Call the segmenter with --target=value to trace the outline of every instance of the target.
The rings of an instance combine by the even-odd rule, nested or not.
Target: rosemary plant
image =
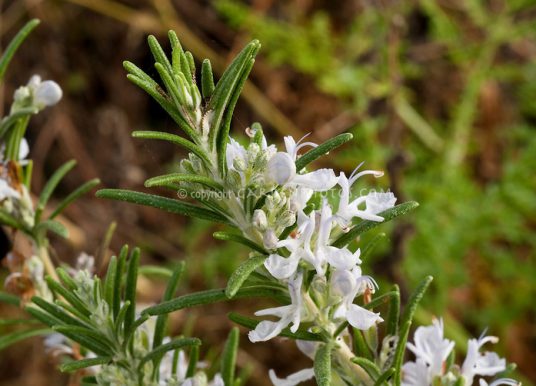
[[[215,238],[245,244],[252,252],[229,278],[228,286],[175,297],[184,264],[166,272],[169,281],[161,303],[141,310],[136,300],[140,250],[126,247],[109,260],[106,274],[100,279],[93,271],[93,258],[83,257],[77,267],[56,267],[49,257],[48,231],[68,237],[65,227],[56,219],[66,206],[98,184],[96,179],[81,186],[50,211],[44,211],[58,183],[75,166],[72,160],[58,169],[43,188],[35,208],[29,196],[32,162],[25,160],[29,149],[23,138],[30,116],[58,102],[62,94],[58,84],[35,77],[16,91],[10,114],[0,122],[2,157],[0,185],[0,222],[13,233],[20,233],[30,242],[32,253],[25,255],[14,249],[8,256],[9,274],[1,300],[24,307],[30,317],[22,323],[42,323],[46,328],[30,328],[0,338],[0,349],[26,337],[51,333],[45,342],[46,350],[62,359],[60,370],[84,375],[82,383],[106,385],[240,385],[245,379],[234,376],[239,332],[233,328],[221,358],[221,370],[212,380],[197,366],[200,339],[187,337],[166,338],[166,322],[169,312],[235,298],[266,297],[278,305],[255,313],[261,320],[231,312],[229,319],[249,329],[250,342],[264,342],[281,336],[294,339],[299,349],[314,361],[312,366],[280,379],[273,369],[268,375],[275,385],[290,386],[314,378],[318,385],[443,385],[470,386],[476,376],[495,376],[490,385],[518,383],[502,375],[512,368],[494,352],[480,352],[483,345],[497,340],[488,336],[470,340],[468,353],[461,366],[454,364],[454,343],[444,338],[442,320],[435,320],[432,326],[417,328],[413,343],[407,343],[414,313],[432,278],[425,277],[401,312],[398,286],[380,292],[375,279],[363,272],[361,265],[381,236],[361,246],[360,235],[419,206],[416,202],[397,203],[393,193],[373,191],[354,197],[351,186],[360,178],[381,177],[383,172],[357,168],[349,176],[329,169],[312,170],[310,163],[353,138],[350,134],[342,134],[321,144],[284,137],[284,150],[268,144],[260,124],[254,123],[245,131],[250,141],[244,145],[229,136],[234,108],[260,48],[258,40],[247,44],[215,84],[209,60],[202,61],[199,84],[194,58],[183,49],[175,33],[170,31],[171,59],[152,35],[148,39],[160,78],[158,82],[130,61],[124,63],[129,79],[153,97],[166,111],[186,136],[156,131],[134,131],[134,137],[167,141],[187,149],[190,155],[181,162],[177,172],[147,179],[145,186],[170,188],[178,198],[124,190],[104,189],[96,193],[100,197],[120,200],[225,224],[230,230],[213,233]],[[16,49],[38,22],[32,21],[19,33],[0,60],[1,77]],[[404,363],[406,348],[415,355],[415,360]],[[487,385],[487,380],[480,378],[480,385]]]

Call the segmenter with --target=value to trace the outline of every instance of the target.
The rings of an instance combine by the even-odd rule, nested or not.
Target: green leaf
[[[256,39],[247,45],[237,56],[226,70],[217,84],[210,100],[209,109],[214,111],[211,124],[209,140],[212,148],[216,148],[216,143],[219,138],[225,113],[229,106],[235,92],[239,88],[241,80],[244,74],[250,70],[249,62],[254,58],[260,47],[260,44]],[[221,151],[225,152],[225,149],[218,148],[218,154]]]
[[[184,262],[180,262],[175,269],[172,276],[168,282],[163,298],[163,301],[167,301],[171,300],[174,296],[177,290],[180,279],[184,271],[185,266]],[[153,349],[162,344],[163,339],[165,335],[166,324],[168,315],[166,314],[162,314],[157,317],[154,332],[153,345]],[[155,368],[158,368],[158,364],[155,362]]]
[[[112,358],[110,357],[98,357],[94,358],[91,358],[73,361],[60,365],[59,369],[62,372],[72,372],[89,367],[98,365],[102,365],[106,364],[110,362]]]
[[[126,70],[132,73],[127,75],[127,79],[139,87],[151,96],[159,104],[187,135],[195,141],[198,140],[198,135],[186,120],[180,113],[172,102],[170,98],[160,86],[151,78],[140,69],[130,62],[127,61],[123,63]],[[132,72],[136,72],[135,76]]]
[[[138,269],[140,257],[140,252],[139,248],[135,248],[131,253],[130,258],[128,262],[127,275],[125,287],[125,301],[129,301],[131,305],[136,305],[136,293],[138,273]],[[124,327],[125,331],[128,331],[130,326],[133,324],[135,317],[135,307],[133,306],[128,308],[125,316]]]
[[[49,326],[52,326],[61,324],[62,322],[61,320],[52,316],[46,312],[45,312],[33,305],[30,305],[25,307],[25,311],[27,312],[42,323]]]
[[[146,180],[145,185],[147,187],[160,186],[172,183],[182,182],[197,183],[201,184],[205,186],[219,191],[223,190],[223,186],[210,178],[199,175],[195,175],[179,173],[172,173],[164,175],[155,177]]]
[[[2,139],[6,134],[11,127],[16,124],[18,120],[22,118],[26,118],[31,115],[39,113],[39,109],[35,107],[29,107],[27,108],[22,108],[12,113],[8,116],[4,117],[0,123],[0,139]]]
[[[16,218],[9,213],[4,209],[0,207],[0,224],[3,225],[22,230],[27,230],[26,226]]]
[[[205,162],[206,165],[210,167],[211,163],[209,159],[204,150],[192,142],[180,136],[163,132],[153,131],[134,131],[131,136],[135,138],[152,139],[166,141],[183,147],[196,155]]]
[[[153,56],[157,63],[161,64],[164,68],[169,74],[173,74],[173,69],[165,53],[157,40],[154,35],[149,35],[147,39],[148,40],[148,44],[153,55]]]
[[[47,220],[37,224],[34,228],[34,233],[38,234],[42,232],[51,231],[64,238],[68,238],[69,233],[68,232],[64,225],[59,222],[55,220]]]
[[[194,376],[197,369],[197,366],[199,358],[199,346],[192,346],[189,353],[189,360],[188,367],[186,373],[186,378],[189,378]],[[176,369],[172,372],[176,374]]]
[[[320,345],[315,355],[314,364],[314,368],[315,378],[318,386],[331,386],[331,355],[332,345],[331,343],[332,342]]]
[[[183,50],[179,40],[174,30],[170,30],[168,33],[168,37],[171,44],[172,52],[172,69],[174,74],[178,74],[181,72],[180,61],[181,56],[183,52]]]
[[[399,337],[393,363],[393,366],[395,370],[394,379],[394,386],[401,386],[401,368],[407,341],[413,317],[419,303],[428,287],[433,279],[431,276],[427,276],[416,289],[408,301],[401,318],[401,327],[399,331]]]
[[[100,181],[97,177],[83,184],[76,189],[72,192],[60,202],[49,217],[49,219],[52,219],[59,215],[62,211],[74,201],[83,195],[87,193],[95,187],[100,184]]]
[[[48,313],[54,318],[60,320],[67,325],[83,327],[87,327],[87,325],[79,320],[66,313],[62,308],[55,304],[49,302],[41,298],[34,296],[31,301],[37,306]]]
[[[45,335],[52,333],[52,331],[48,328],[44,328],[40,329],[34,329],[22,331],[17,331],[10,334],[6,335],[0,337],[0,351],[8,347],[13,344],[25,339],[36,336]]]
[[[76,164],[76,161],[70,160],[57,169],[54,173],[48,180],[41,192],[38,203],[36,209],[35,220],[35,224],[40,222],[41,215],[48,201],[59,183],[71,169],[73,169]]]
[[[225,293],[228,298],[233,298],[236,294],[253,271],[254,271],[263,264],[266,259],[266,255],[255,255],[242,262],[240,265],[233,273],[230,278],[225,289]]]
[[[377,379],[380,375],[380,370],[376,364],[370,360],[366,358],[362,357],[356,357],[351,359],[352,362],[358,365],[364,369],[372,379]]]
[[[238,328],[234,327],[229,334],[228,338],[223,351],[221,362],[221,374],[225,385],[232,385],[234,381],[236,360],[238,348],[239,340],[239,332]]]
[[[324,341],[320,335],[309,332],[304,329],[298,329],[295,333],[291,332],[289,328],[285,328],[278,336],[286,337],[297,340],[316,341]],[[251,330],[255,329],[256,327],[261,321],[244,316],[234,312],[228,313],[228,318],[235,323]]]
[[[16,35],[11,41],[2,55],[0,59],[0,82],[2,81],[5,73],[9,64],[15,53],[19,47],[24,41],[32,31],[40,22],[38,19],[33,19],[25,24],[25,25]]]
[[[68,274],[66,270],[60,267],[59,266],[56,270],[56,271],[63,285],[64,286],[71,291],[74,291],[78,286],[77,284],[72,277]]]
[[[378,378],[374,384],[374,386],[380,386],[384,384],[386,382],[394,375],[395,371],[395,369],[393,368],[389,368]]]
[[[369,359],[373,359],[373,354],[370,349],[366,342],[362,331],[356,328],[352,327],[353,337],[353,347],[355,355],[357,355]]]
[[[189,308],[194,306],[214,303],[226,300],[229,300],[224,289],[213,289],[185,295],[184,295],[169,301],[164,302],[148,308],[143,311],[143,314],[156,315],[173,312],[180,309]],[[243,287],[236,293],[235,298],[254,297],[267,297],[286,302],[288,305],[289,299],[283,290],[276,289],[272,287],[258,286],[249,286],[247,287]]]
[[[377,214],[385,219],[383,222],[379,222],[366,220],[362,221],[356,225],[349,231],[341,236],[331,244],[339,249],[340,248],[348,244],[361,234],[389,221],[397,217],[405,214],[419,206],[418,202],[410,201],[386,210]]]
[[[113,312],[115,301],[115,296],[120,296],[120,288],[116,288],[117,266],[118,265],[116,256],[112,256],[109,263],[106,275],[104,279],[104,298]],[[113,316],[116,317],[117,313]]]
[[[203,208],[184,202],[151,194],[119,189],[101,189],[95,195],[100,198],[112,199],[147,206],[153,207],[172,213],[194,217],[216,222],[229,223],[228,219],[217,213],[207,209]]]
[[[215,239],[226,241],[232,241],[246,246],[266,256],[268,253],[263,247],[252,241],[239,234],[222,231],[219,231],[212,234]]]
[[[144,265],[139,267],[138,271],[140,275],[149,276],[162,277],[160,278],[168,279],[172,277],[173,273],[173,271],[167,268],[155,265]]]
[[[391,297],[389,305],[389,309],[387,319],[387,334],[395,337],[398,333],[398,328],[400,308],[400,293],[398,285],[395,284],[393,287],[394,296]]]
[[[255,59],[251,58],[245,65],[241,75],[236,84],[233,92],[229,100],[228,105],[224,113],[223,123],[216,139],[217,143],[217,147],[219,167],[222,174],[225,174],[226,170],[226,147],[229,140],[229,135],[234,109],[241,93],[243,87],[254,64]]]
[[[386,234],[384,233],[380,233],[376,235],[375,235],[373,239],[368,242],[365,248],[361,251],[360,258],[361,260],[365,261],[370,255],[375,247],[379,242],[384,240],[386,238]]]
[[[184,347],[196,345],[200,345],[201,341],[196,338],[179,338],[160,346],[154,349],[148,354],[141,359],[139,364],[138,369],[141,369],[147,362],[152,360],[161,356],[167,352]]]
[[[53,330],[80,344],[82,346],[92,351],[99,356],[111,356],[113,353],[113,345],[106,343],[106,340],[101,336],[97,334],[94,330],[73,326],[64,326],[54,326]]]
[[[91,314],[87,307],[78,297],[74,292],[69,290],[65,288],[59,283],[51,278],[48,275],[45,279],[49,288],[62,297],[67,301],[81,314],[89,321],[89,318]]]
[[[310,150],[297,159],[295,163],[296,165],[296,171],[300,171],[310,163],[352,139],[353,135],[349,133],[343,133],[329,140]]]
[[[20,298],[16,296],[15,295],[0,291],[0,302],[16,306],[19,306],[20,304]]]
[[[119,292],[114,296],[114,302],[112,308],[114,317],[118,317],[121,307],[121,292],[123,283],[123,279],[127,263],[126,263],[128,255],[128,249],[129,251],[128,245],[123,245],[121,249],[119,254],[114,286]]]
[[[213,93],[215,88],[213,74],[211,66],[210,60],[204,59],[202,63],[201,72],[201,78],[202,94],[205,99],[207,99],[211,97]]]

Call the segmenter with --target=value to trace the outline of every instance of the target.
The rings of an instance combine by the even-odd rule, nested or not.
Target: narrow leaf
[[[68,206],[74,201],[83,195],[87,193],[100,183],[100,181],[97,177],[83,184],[76,189],[72,192],[60,202],[49,217],[49,219],[53,219],[58,215]]]
[[[343,133],[323,143],[304,154],[296,160],[296,171],[300,171],[310,163],[352,139],[353,135],[349,133]]]
[[[152,350],[151,352],[141,359],[138,368],[142,368],[144,364],[156,358],[161,356],[167,352],[184,347],[196,345],[200,345],[201,341],[196,338],[179,338],[158,347]]]
[[[25,225],[12,215],[2,208],[0,208],[0,224],[3,225],[22,230],[26,229]]]
[[[214,91],[215,87],[214,83],[213,74],[210,61],[206,59],[202,62],[201,75],[201,79],[202,93],[203,97],[207,99],[211,97]]]
[[[214,148],[217,140],[219,138],[225,111],[241,78],[246,70],[248,62],[255,56],[260,47],[259,41],[255,40],[247,45],[237,56],[226,70],[216,86],[210,101],[210,109],[214,111],[210,133],[210,142]]]
[[[433,279],[431,276],[427,276],[416,289],[408,301],[401,318],[401,327],[399,333],[399,338],[394,358],[393,366],[395,370],[394,379],[394,386],[401,386],[401,369],[402,363],[410,328],[412,323],[413,316],[422,297]]]
[[[400,293],[398,285],[395,284],[393,287],[394,296],[391,297],[389,305],[389,309],[387,319],[387,334],[395,337],[398,333],[398,328],[400,308]]]
[[[37,206],[35,215],[36,223],[39,223],[42,211],[43,211],[48,201],[59,183],[71,169],[73,169],[77,161],[71,160],[62,165],[60,168],[58,168],[48,180],[41,192]]]
[[[240,266],[234,271],[229,280],[226,288],[225,293],[228,298],[233,298],[236,294],[253,271],[254,271],[263,264],[266,259],[266,255],[256,255],[249,258],[240,264]]]
[[[163,132],[153,131],[135,131],[131,134],[134,138],[153,139],[166,141],[183,147],[196,155],[204,161],[207,166],[212,165],[204,150],[192,142],[180,136]]]
[[[61,372],[72,372],[89,367],[106,364],[111,361],[111,357],[97,357],[95,358],[91,358],[73,361],[63,364],[59,368]]]
[[[222,356],[221,369],[221,374],[225,385],[232,385],[234,381],[236,360],[239,341],[239,332],[238,328],[234,327],[229,334]]]
[[[150,194],[120,189],[101,189],[95,195],[100,198],[112,199],[147,206],[153,207],[172,213],[194,217],[216,222],[229,223],[227,219],[220,214],[207,209],[196,206],[185,202]]]
[[[393,368],[389,368],[379,377],[378,378],[374,384],[374,386],[380,386],[382,385],[386,382],[394,375],[395,371],[395,369]]]
[[[24,41],[32,31],[40,22],[38,19],[33,19],[25,24],[25,25],[16,35],[11,41],[3,53],[0,59],[0,82],[1,82],[12,58],[19,47]]]
[[[0,337],[0,351],[8,347],[13,344],[31,337],[49,334],[53,332],[48,328],[42,328],[40,329],[34,329],[22,331],[19,331],[6,335]]]
[[[314,364],[314,368],[315,378],[318,386],[331,386],[331,353],[332,347],[331,343],[327,343],[320,346],[315,355]]]
[[[369,241],[368,242],[365,248],[361,251],[360,258],[361,260],[365,261],[370,255],[378,243],[385,239],[386,238],[386,234],[384,233],[380,233],[376,235],[375,234],[374,238]]]
[[[131,254],[128,262],[127,275],[125,289],[125,301],[129,301],[131,305],[136,305],[136,292],[138,273],[138,269],[140,256],[140,252],[139,248],[135,248]],[[135,317],[135,306],[127,308],[125,319],[124,326],[125,331],[127,331],[134,321]]]
[[[376,364],[370,360],[366,358],[362,357],[356,357],[351,359],[352,362],[358,365],[364,369],[372,379],[377,379],[380,375],[380,370]]]
[[[164,175],[155,177],[148,179],[145,183],[146,187],[160,186],[165,185],[171,183],[183,182],[198,183],[210,188],[221,191],[223,190],[223,186],[209,178],[199,175],[195,175],[179,173],[172,173]]]
[[[68,238],[69,233],[67,229],[64,225],[59,222],[55,220],[47,220],[37,224],[34,229],[34,232],[37,233],[49,231],[51,231],[64,238]]]
[[[184,295],[169,301],[150,307],[143,311],[144,314],[153,315],[157,315],[172,312],[180,309],[189,308],[194,306],[214,303],[226,300],[228,299],[224,289],[213,289],[190,294]],[[249,286],[247,287],[243,287],[236,293],[235,298],[254,297],[269,297],[277,300],[284,301],[288,304],[289,300],[287,295],[281,290],[275,289],[271,287],[257,286]]]
[[[116,256],[112,256],[109,263],[106,275],[104,279],[104,298],[113,312],[115,301],[115,296],[120,296],[120,288],[116,288],[117,265],[118,265]],[[116,317],[117,313],[113,316]]]
[[[361,234],[370,230],[399,216],[403,215],[416,208],[419,204],[413,201],[410,201],[386,210],[377,215],[384,218],[384,222],[378,222],[366,220],[360,222],[349,231],[341,236],[331,244],[334,246],[340,248],[348,244]]]
[[[231,233],[223,231],[219,231],[212,234],[215,239],[226,241],[232,241],[246,246],[266,256],[268,253],[263,247],[239,234],[235,233]]]
[[[19,306],[20,304],[20,298],[16,296],[15,295],[0,291],[0,302],[16,306]]]
[[[185,266],[184,262],[180,262],[175,269],[172,276],[169,281],[164,294],[163,301],[167,301],[171,300],[174,296],[177,290],[180,279],[184,271]],[[154,332],[153,345],[153,349],[157,347],[162,344],[163,339],[165,335],[166,324],[168,315],[167,314],[163,314],[158,316],[156,322]],[[155,363],[155,367],[157,367],[157,363]]]

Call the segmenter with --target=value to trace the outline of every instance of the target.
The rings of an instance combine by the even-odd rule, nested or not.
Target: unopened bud
[[[264,231],[266,229],[267,225],[267,218],[265,213],[262,209],[258,209],[254,211],[253,216],[253,222],[254,226],[260,230]]]

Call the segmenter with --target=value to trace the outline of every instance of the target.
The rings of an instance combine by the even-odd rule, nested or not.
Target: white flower
[[[479,385],[482,386],[496,386],[500,385],[515,386],[519,386],[522,384],[521,383],[513,379],[507,378],[503,378],[497,379],[488,384],[487,381],[482,378],[480,379],[479,380]]]
[[[275,337],[292,322],[292,325],[290,329],[292,332],[296,332],[300,325],[302,313],[302,305],[301,290],[303,275],[300,271],[292,280],[289,280],[288,287],[291,298],[291,304],[289,305],[261,310],[255,313],[256,316],[265,316],[267,315],[279,317],[281,319],[277,322],[271,321],[261,321],[252,332],[251,330],[248,335],[251,342],[267,341]]]
[[[304,136],[296,143],[292,136],[286,136],[285,135],[284,140],[286,151],[292,159],[295,162],[297,158],[297,154],[300,149],[306,146],[316,147],[319,146],[315,143],[311,142],[302,142],[306,137],[310,135],[310,133],[309,133]]]
[[[395,204],[397,199],[392,192],[372,192],[367,195],[365,200],[366,206],[366,212],[375,215],[388,209],[393,207]]]
[[[296,270],[301,259],[305,257],[304,243],[305,244],[309,245],[315,228],[314,213],[313,213],[308,217],[306,216],[298,218],[298,222],[297,237],[290,237],[284,240],[278,241],[272,249],[279,248],[285,248],[290,251],[290,257],[284,257],[276,253],[271,254],[265,262],[264,265],[271,275],[278,279],[287,279],[295,274]]]
[[[408,342],[407,347],[414,353],[416,357],[422,359],[429,367],[430,374],[434,376],[443,374],[443,364],[453,349],[454,347],[454,342],[444,338],[443,320],[434,319],[432,326],[421,327],[417,328],[414,335],[414,344]]]
[[[277,377],[273,369],[269,369],[269,376],[274,386],[294,386],[300,383],[308,380],[314,377],[314,368],[307,368],[309,369],[304,369],[290,375],[286,378],[282,379]]]
[[[339,204],[335,219],[343,229],[346,229],[353,218],[358,217],[365,220],[378,221],[383,221],[382,217],[375,215],[380,212],[374,212],[369,209],[368,201],[370,201],[370,205],[376,203],[373,196],[368,195],[359,197],[353,201],[350,200],[351,188],[357,179],[365,175],[372,175],[377,178],[383,176],[383,172],[379,171],[367,170],[355,174],[362,164],[360,164],[349,177],[351,178],[347,178],[344,172],[341,172],[338,181],[338,183],[341,189]],[[367,201],[367,210],[360,210],[359,206]]]
[[[361,268],[357,266],[351,270],[335,270],[332,274],[330,280],[330,286],[332,293],[336,296],[342,297],[341,303],[336,310],[334,314],[334,318],[339,319],[345,319],[354,327],[361,330],[367,330],[376,324],[383,321],[379,313],[375,313],[368,310],[353,303],[356,296],[363,294],[367,291],[373,293],[377,285],[371,277],[367,276],[361,276]]]
[[[274,182],[280,185],[309,188],[315,191],[326,191],[330,189],[336,184],[338,179],[332,169],[320,169],[310,173],[301,174],[297,174],[295,163],[297,157],[297,153],[300,148],[304,146],[316,146],[316,144],[309,142],[300,144],[301,139],[297,144],[291,137],[286,136],[285,139],[286,152],[278,152],[269,159],[265,175],[268,181]]]
[[[429,368],[426,363],[422,358],[417,358],[415,362],[408,362],[403,365],[402,369],[403,375],[402,386],[427,386],[431,385],[432,381],[432,377],[430,373]]]
[[[493,336],[482,336],[478,339],[470,339],[468,342],[467,354],[462,366],[461,372],[465,380],[465,385],[471,385],[475,375],[488,376],[492,376],[506,369],[506,363],[505,359],[501,358],[494,352],[488,352],[480,353],[480,348],[485,344],[489,342],[494,343],[498,343],[498,338]]]

